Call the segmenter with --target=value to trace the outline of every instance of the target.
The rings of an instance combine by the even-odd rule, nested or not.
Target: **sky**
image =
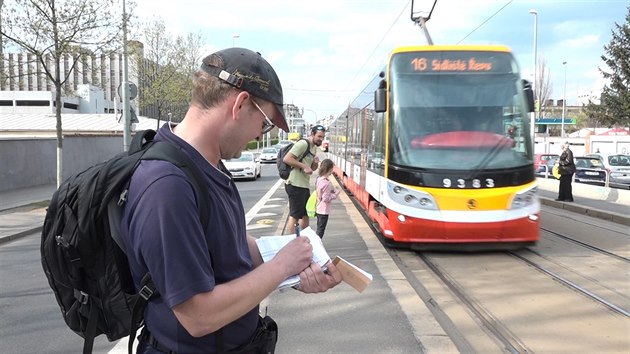
[[[232,46],[248,48],[261,53],[275,69],[282,83],[285,103],[291,103],[304,110],[304,118],[311,123],[329,116],[338,116],[380,70],[392,49],[399,46],[428,44],[423,31],[410,20],[412,0],[324,0],[310,1],[288,0],[137,0],[134,12],[139,22],[159,18],[163,20],[170,34],[183,35],[198,33],[203,37],[205,55]],[[545,60],[552,86],[551,99],[562,99],[566,93],[567,105],[581,104],[590,95],[598,95],[605,83],[598,69],[607,69],[600,57],[605,54],[604,46],[609,44],[615,24],[624,24],[629,4],[628,0],[438,0],[426,28],[435,44],[501,44],[512,48],[524,79],[532,80],[534,65],[534,35],[537,34],[537,55],[539,61]],[[414,0],[414,11],[429,12],[434,0]],[[533,9],[538,12],[536,16],[529,12]]]

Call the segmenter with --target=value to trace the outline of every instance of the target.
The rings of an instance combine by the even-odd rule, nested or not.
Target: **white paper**
[[[257,239],[256,242],[264,262],[271,260],[279,251],[284,246],[296,238],[296,234],[288,234],[290,235],[272,236],[264,236]],[[324,247],[322,241],[316,233],[309,226],[300,232],[300,236],[304,236],[308,237],[313,248],[313,262],[319,264],[322,268],[330,261],[330,257]],[[299,275],[297,274],[286,278],[278,287],[278,289],[283,289],[299,284]]]

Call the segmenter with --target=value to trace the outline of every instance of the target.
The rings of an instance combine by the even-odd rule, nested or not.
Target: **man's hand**
[[[340,283],[342,279],[341,274],[334,264],[328,261],[326,274],[324,273],[321,267],[315,263],[311,263],[310,266],[305,269],[299,274],[300,278],[300,283],[298,289],[299,290],[305,293],[315,293],[324,292],[334,287]]]
[[[285,275],[285,278],[299,273],[309,266],[312,261],[312,252],[313,248],[308,237],[304,236],[296,238],[284,246],[274,257],[271,261],[278,263],[283,270]]]

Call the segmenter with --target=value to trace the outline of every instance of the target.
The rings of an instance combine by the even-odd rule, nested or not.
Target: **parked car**
[[[270,148],[265,148],[262,150],[259,158],[261,163],[272,162],[276,162],[278,153],[278,150],[272,147]]]
[[[603,185],[605,184],[607,171],[603,165],[598,158],[583,156],[585,157],[574,157],[576,167],[575,180],[576,182]]]
[[[551,158],[547,159],[539,164],[535,171],[536,175],[543,177],[549,178],[553,176],[552,171],[554,166],[558,160],[560,156],[554,156]]]
[[[599,160],[607,170],[609,174],[609,182],[611,186],[614,186],[626,188],[630,188],[630,155],[620,154],[607,154],[596,153],[587,155],[585,156],[599,159]]]
[[[260,161],[256,159],[253,153],[244,151],[239,158],[224,160],[224,164],[231,174],[234,179],[248,179],[255,180],[261,176],[261,166]]]
[[[535,155],[534,164],[535,170],[537,174],[538,174],[540,170],[544,177],[545,168],[545,165],[549,166],[548,165],[547,161],[551,159],[556,160],[559,158],[559,154],[537,154]],[[551,166],[553,167],[553,163]]]

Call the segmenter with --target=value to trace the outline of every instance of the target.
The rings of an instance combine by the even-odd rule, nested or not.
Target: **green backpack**
[[[310,196],[306,204],[307,215],[311,218],[316,216],[316,210],[318,197],[317,194],[317,190],[315,189]]]

